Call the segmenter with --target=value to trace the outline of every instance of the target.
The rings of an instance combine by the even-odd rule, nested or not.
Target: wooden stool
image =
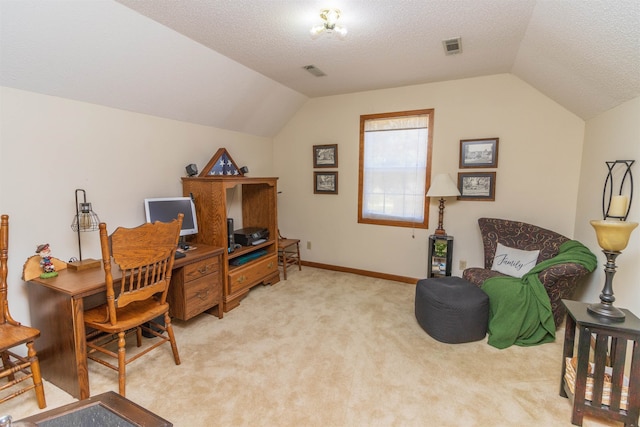
[[[283,266],[284,280],[288,279],[287,278],[287,273],[286,269],[288,264],[297,264],[301,271],[301,266],[299,246],[300,239],[291,239],[280,237],[278,240],[278,264]]]

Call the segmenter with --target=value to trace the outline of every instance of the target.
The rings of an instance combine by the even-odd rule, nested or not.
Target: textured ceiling
[[[129,7],[299,92],[312,97],[509,72],[516,74],[581,117],[586,119],[640,94],[640,2],[636,0],[537,1],[533,0],[361,0],[357,1],[233,0],[200,1],[196,0],[117,0]],[[326,34],[313,41],[309,35],[309,29],[320,22],[318,11],[330,5],[340,7],[344,15],[339,21],[350,31],[342,41]],[[463,54],[444,56],[442,40],[462,36]],[[326,73],[327,77],[315,78],[300,68],[312,63]]]
[[[535,5],[534,1],[488,0],[476,1],[375,0],[340,2],[343,13],[340,23],[348,28],[349,33],[343,41],[327,33],[314,40],[308,30],[321,22],[318,12],[328,2],[280,0],[260,1],[239,0],[202,2],[196,1],[118,0],[123,4],[295,90],[312,97],[399,86],[411,84],[507,72],[511,69]],[[441,40],[462,35],[464,55],[445,56]],[[312,63],[326,73],[327,77],[315,78],[301,68]]]
[[[349,1],[249,0],[99,0],[79,2],[59,0],[0,0],[0,84],[8,86],[160,116],[264,136],[273,136],[308,97],[313,97],[511,72],[585,120],[640,95],[640,0],[438,0],[353,0]],[[343,10],[342,24],[350,30],[343,41],[326,34],[313,41],[308,29],[320,23],[319,10],[332,5]],[[442,40],[461,36],[463,53],[446,56],[443,51]],[[312,63],[328,75],[317,79],[301,68]]]

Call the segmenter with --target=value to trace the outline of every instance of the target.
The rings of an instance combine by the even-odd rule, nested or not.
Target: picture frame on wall
[[[331,144],[327,145],[313,145],[313,168],[323,168],[338,167],[338,149],[337,144]]]
[[[314,194],[338,194],[338,174],[337,170],[332,172],[314,172]]]
[[[498,163],[498,150],[499,138],[486,138],[482,139],[476,139],[460,140],[460,168],[496,168]]]
[[[458,172],[458,186],[461,196],[456,197],[458,200],[495,201],[495,192],[496,172]]]

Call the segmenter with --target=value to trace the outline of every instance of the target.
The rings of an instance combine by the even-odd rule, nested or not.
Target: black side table
[[[452,270],[452,260],[454,237],[449,235],[429,235],[428,252],[428,278],[436,277],[451,276]]]
[[[577,350],[577,365],[573,399],[572,424],[581,426],[585,414],[603,417],[625,423],[625,426],[638,426],[640,411],[640,319],[628,310],[622,309],[626,316],[624,322],[616,322],[600,316],[595,316],[587,311],[588,304],[575,301],[561,300],[567,309],[566,325],[560,386],[560,395],[567,398],[571,392],[564,379],[566,359],[574,357],[576,330],[579,331]],[[603,404],[604,375],[608,356],[612,367],[610,400],[608,405]],[[629,368],[629,384],[626,410],[620,408],[621,397],[625,368]],[[593,377],[593,390],[591,400],[585,400],[590,356],[594,362]],[[626,360],[627,344],[631,344],[631,361]],[[592,338],[595,343],[593,351],[591,346]]]

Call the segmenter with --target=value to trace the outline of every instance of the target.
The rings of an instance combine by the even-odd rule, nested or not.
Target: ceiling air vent
[[[306,65],[308,66],[304,66],[303,68],[313,75],[317,77],[327,76],[326,75],[322,70],[313,65]]]
[[[443,40],[443,44],[445,53],[447,55],[457,54],[462,52],[461,41],[461,37],[456,37],[458,38],[447,39],[449,40]]]

